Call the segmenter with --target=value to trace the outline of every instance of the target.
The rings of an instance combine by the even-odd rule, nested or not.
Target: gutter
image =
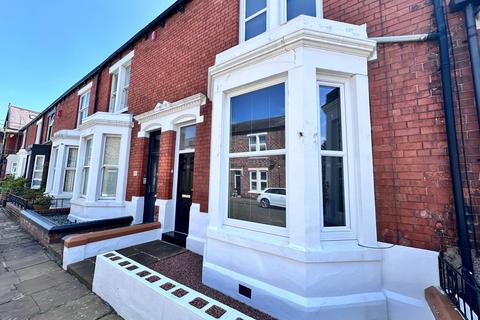
[[[447,30],[442,0],[433,0],[435,19],[436,19],[439,36],[440,66],[442,86],[443,102],[448,148],[450,169],[452,181],[455,210],[459,248],[462,261],[462,265],[465,270],[473,274],[473,268],[466,216],[460,165],[457,139],[452,87],[452,80]]]
[[[47,113],[51,109],[57,105],[61,100],[67,96],[79,86],[86,81],[110,63],[120,54],[127,49],[132,46],[140,39],[153,29],[160,25],[160,26],[164,26],[166,20],[178,12],[184,12],[186,4],[192,0],[178,0],[170,6],[146,26],[138,32],[118,49],[108,57],[101,63],[71,87],[32,120],[20,129],[18,130],[20,131],[37,121]]]

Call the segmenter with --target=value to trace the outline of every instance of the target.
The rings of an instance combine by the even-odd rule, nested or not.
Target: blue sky
[[[0,120],[2,124],[5,117],[8,103],[40,111],[45,108],[148,23],[174,2],[174,0],[85,0],[77,1],[55,0],[14,0],[1,2],[0,11],[0,61],[2,61],[0,75]]]

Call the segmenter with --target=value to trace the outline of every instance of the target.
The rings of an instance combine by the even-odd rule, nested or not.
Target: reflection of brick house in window
[[[252,157],[234,158],[230,160],[230,195],[245,198],[256,198],[261,191],[268,187],[274,187],[285,188],[285,155],[273,156],[265,156],[257,155]],[[285,133],[284,116],[273,118],[242,122],[232,126],[231,143],[230,148],[232,153],[285,149]],[[266,145],[265,150],[262,145],[264,141]],[[266,186],[264,182],[265,174],[266,172]],[[256,151],[254,147],[255,144],[253,140],[256,140]],[[259,136],[266,137],[264,139]]]

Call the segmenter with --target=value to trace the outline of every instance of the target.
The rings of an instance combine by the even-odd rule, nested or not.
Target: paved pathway
[[[19,320],[23,319],[46,320],[66,319],[73,320],[94,320],[98,319],[107,320],[121,319],[111,308],[76,279],[62,269],[48,256],[44,247],[34,240],[6,215],[3,208],[0,208],[0,320]]]

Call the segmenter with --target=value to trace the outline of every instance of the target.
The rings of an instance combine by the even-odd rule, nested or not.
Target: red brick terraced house
[[[29,123],[39,113],[34,111],[19,107],[9,104],[7,107],[7,112],[4,124],[1,130],[0,155],[0,177],[3,177],[7,175],[20,177],[21,173],[17,169],[18,162],[17,158],[17,154],[23,142],[23,136],[20,129]]]
[[[56,100],[21,130],[25,138],[17,157],[17,169],[31,181],[31,188],[43,188],[70,209],[69,220],[81,222],[132,215],[135,225],[159,220],[165,238],[203,256],[203,283],[280,319],[434,319],[423,297],[423,289],[438,282],[438,251],[458,246],[464,269],[473,272],[472,256],[480,199],[479,185],[480,157],[478,102],[480,78],[476,78],[478,58],[473,1],[365,0],[343,1],[323,0],[179,0]],[[239,293],[239,286],[250,288],[249,298]]]

